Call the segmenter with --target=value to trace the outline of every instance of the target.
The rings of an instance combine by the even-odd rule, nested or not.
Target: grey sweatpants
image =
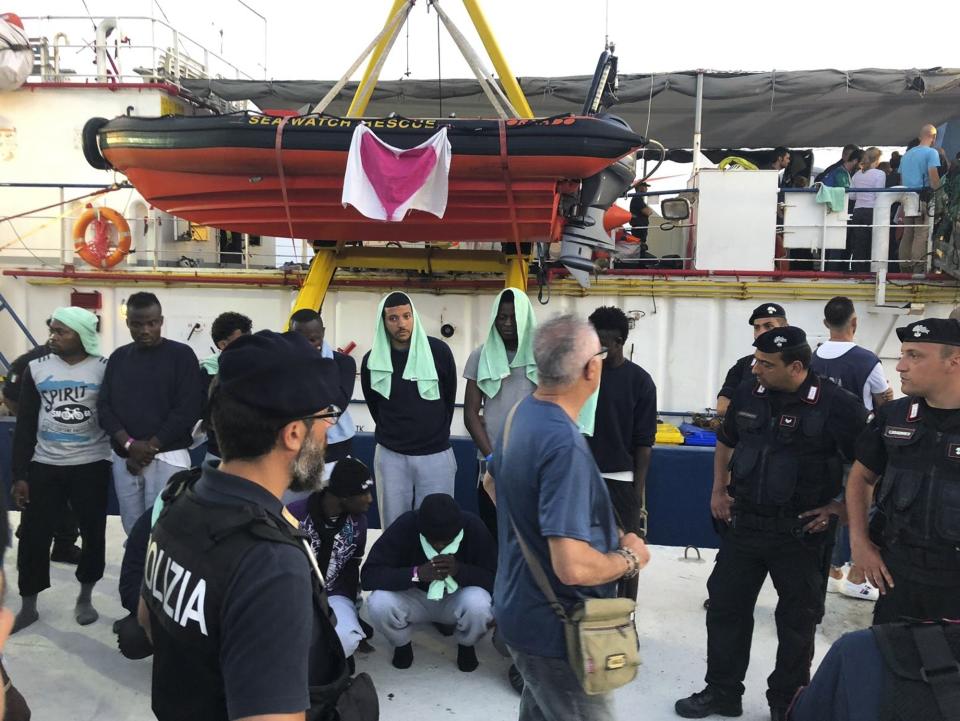
[[[374,459],[374,472],[381,527],[385,529],[404,513],[418,508],[426,496],[435,493],[444,493],[454,497],[457,464],[452,447],[439,453],[424,455],[404,455],[377,444]]]
[[[112,453],[112,473],[123,530],[128,534],[135,523],[146,510],[152,508],[157,497],[164,489],[170,478],[175,474],[186,469],[157,460],[152,461],[139,475],[133,475],[126,469],[126,460]]]
[[[426,592],[416,587],[398,592],[381,590],[373,591],[368,598],[367,607],[371,623],[393,647],[403,646],[411,641],[412,626],[416,624],[437,623],[457,626],[454,635],[459,645],[473,646],[486,632],[493,617],[491,596],[484,588],[474,586],[462,587],[452,594],[447,594],[439,601],[428,600]]]

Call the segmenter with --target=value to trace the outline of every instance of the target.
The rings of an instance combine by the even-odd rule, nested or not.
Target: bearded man
[[[236,339],[220,356],[218,381],[210,398],[211,418],[223,459],[218,468],[205,464],[201,474],[179,473],[163,493],[164,507],[152,531],[147,553],[139,616],[154,646],[152,709],[159,720],[200,721],[264,718],[285,721],[330,717],[334,700],[311,696],[307,688],[329,685],[345,674],[346,662],[323,596],[310,546],[284,509],[280,498],[287,489],[308,490],[322,477],[327,430],[335,425],[343,410],[332,404],[340,398],[336,363],[321,356],[301,334],[263,331]]]

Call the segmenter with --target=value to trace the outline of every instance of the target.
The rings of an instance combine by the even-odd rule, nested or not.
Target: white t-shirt
[[[852,176],[851,183],[851,188],[860,189],[877,189],[884,188],[886,183],[886,174],[881,170],[874,168],[865,172],[860,170]],[[874,208],[877,194],[868,192],[854,193],[856,199],[855,204],[855,208]]]
[[[865,408],[870,411],[874,410],[873,395],[880,395],[888,389],[888,383],[884,374],[882,364],[878,362],[868,377],[862,390],[862,396]],[[815,354],[824,359],[838,358],[857,345],[853,342],[827,340],[816,349]]]

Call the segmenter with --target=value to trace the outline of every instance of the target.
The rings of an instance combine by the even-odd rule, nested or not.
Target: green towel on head
[[[78,334],[86,354],[96,356],[100,355],[99,339],[97,333],[98,319],[96,315],[85,309],[77,307],[62,307],[55,310],[52,315],[52,319],[60,322]]]
[[[509,377],[512,368],[525,367],[527,377],[532,383],[537,383],[537,373],[533,350],[533,339],[536,327],[536,320],[532,305],[525,293],[515,288],[506,288],[496,297],[492,309],[488,332],[478,361],[477,384],[482,393],[488,398],[494,398],[499,392],[503,378]],[[514,303],[518,341],[515,355],[512,361],[508,361],[507,350],[495,324],[501,300],[505,294],[512,294]]]
[[[211,376],[217,376],[219,369],[219,354],[217,353],[205,358],[200,361],[200,367],[204,370]]]
[[[461,529],[457,536],[441,551],[437,551],[421,533],[420,538],[421,545],[428,561],[439,555],[453,555],[458,551],[465,532]],[[460,588],[454,577],[449,576],[444,579],[432,581],[429,586],[427,596],[428,600],[438,601],[442,599],[445,592],[452,594]]]
[[[842,187],[833,187],[820,184],[816,198],[816,203],[827,204],[832,212],[838,212],[845,211],[847,203],[845,189]]]
[[[403,379],[417,382],[419,394],[425,400],[440,400],[439,380],[432,351],[426,334],[411,300],[414,325],[406,364],[402,374]],[[371,388],[385,398],[390,399],[392,378],[394,370],[391,355],[391,343],[384,324],[383,313],[386,296],[381,300],[378,309],[373,345],[366,365],[370,374]]]

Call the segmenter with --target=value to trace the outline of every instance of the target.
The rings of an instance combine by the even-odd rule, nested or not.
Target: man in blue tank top
[[[828,379],[862,399],[866,410],[872,411],[892,398],[892,391],[885,377],[880,359],[872,352],[856,344],[854,338],[857,328],[857,318],[852,301],[848,297],[838,296],[831,299],[824,308],[824,324],[830,332],[830,339],[817,347],[810,365],[817,374]],[[837,532],[837,541],[834,547],[828,584],[828,591],[864,600],[877,601],[878,591],[866,581],[861,569],[852,564],[844,576],[844,566],[851,561],[849,530],[847,525],[840,525]]]

